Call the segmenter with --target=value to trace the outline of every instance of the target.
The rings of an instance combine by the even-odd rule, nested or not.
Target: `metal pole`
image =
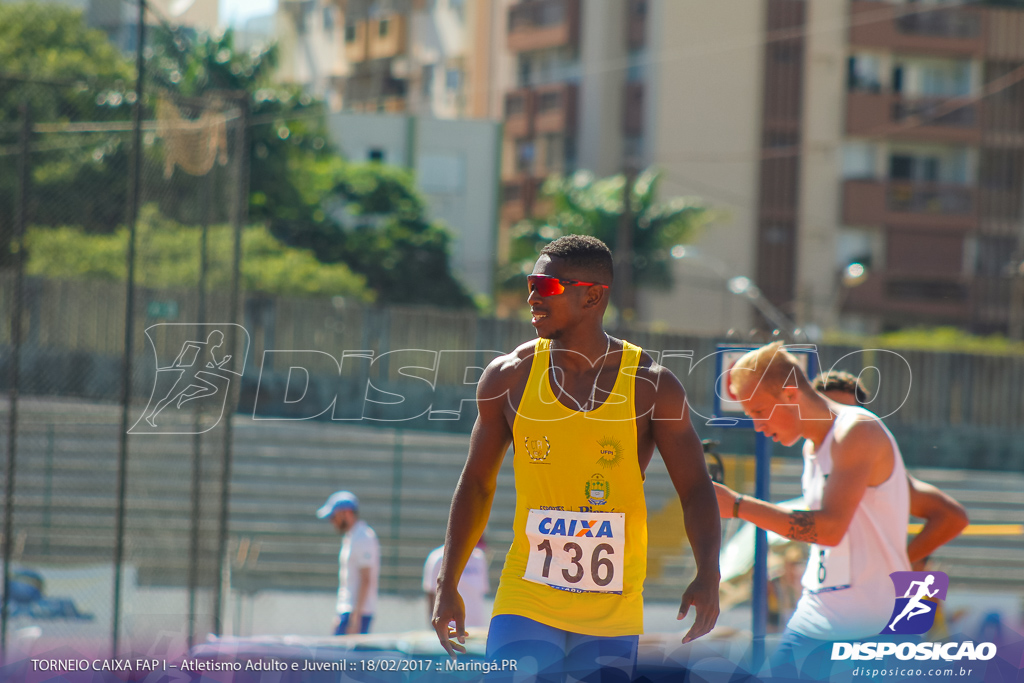
[[[188,598],[189,606],[187,643],[190,650],[194,642],[196,621],[196,596],[199,580],[200,531],[202,456],[202,411],[201,402],[196,401],[193,418],[193,448],[191,492],[191,514],[188,580]],[[203,339],[206,319],[206,295],[208,264],[208,238],[211,203],[211,186],[216,169],[215,165],[202,184],[201,193],[201,203],[202,219],[200,241],[200,267],[198,287],[197,325],[196,338]]]
[[[390,534],[392,545],[391,559],[393,575],[395,578],[391,588],[395,590],[399,589],[397,572],[400,542],[399,538],[400,532],[401,496],[403,461],[403,434],[401,429],[396,429],[394,436],[393,469]]]
[[[145,33],[145,0],[138,0],[136,62],[137,79],[135,89],[136,100],[133,115],[132,144],[132,172],[130,176],[128,224],[129,238],[127,253],[127,271],[124,354],[122,372],[122,409],[119,442],[117,488],[117,505],[115,533],[113,614],[112,625],[112,657],[117,657],[119,640],[126,505],[128,447],[128,431],[130,427],[130,406],[132,391],[134,307],[134,286],[137,222],[141,192],[142,170],[142,127],[145,66],[144,55]]]
[[[631,192],[635,179],[635,172],[630,168],[624,174],[624,180],[622,212],[617,232],[615,250],[616,261],[615,268],[616,289],[618,293],[618,324],[621,329],[632,317],[635,304],[633,293],[633,217]]]
[[[760,528],[756,528],[752,594],[752,621],[754,670],[759,669],[764,660],[767,619],[767,565],[768,547],[767,532]],[[755,438],[756,442],[755,455],[756,464],[755,483],[755,497],[766,502],[769,498],[769,482],[771,447],[771,441],[758,431]]]
[[[250,109],[247,91],[235,92],[239,112],[235,140],[235,152],[237,156],[233,186],[236,192],[233,204],[233,225],[234,237],[229,322],[238,323],[240,304],[240,273],[242,253],[242,232],[247,219],[249,196],[249,142],[248,133]],[[233,438],[232,418],[236,408],[238,392],[237,381],[232,381],[229,386],[223,435],[223,455],[217,554],[217,577],[214,600],[213,631],[216,635],[222,633],[222,618],[224,591],[222,579],[227,550]],[[240,373],[245,369],[238,365],[237,326],[231,325],[228,330],[227,348],[233,354],[228,366]]]
[[[30,146],[32,130],[31,113],[28,103],[23,103],[20,108],[22,127],[20,136],[19,173],[19,188],[13,238],[10,243],[14,254],[15,274],[14,299],[12,307],[11,334],[12,353],[8,370],[9,392],[9,417],[4,504],[3,541],[3,594],[0,606],[0,661],[6,664],[7,633],[8,629],[10,584],[10,562],[12,553],[14,485],[16,470],[17,412],[19,391],[21,338],[22,334],[24,261],[22,244],[27,224],[30,175]]]

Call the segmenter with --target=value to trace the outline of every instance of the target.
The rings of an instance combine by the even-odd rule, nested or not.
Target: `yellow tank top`
[[[549,383],[550,340],[538,339],[529,377],[513,426],[516,505],[513,542],[506,558],[495,599],[494,614],[519,615],[562,630],[586,635],[616,637],[643,633],[643,584],[646,574],[647,542],[647,513],[638,458],[634,385],[641,349],[626,342],[611,396],[595,410],[585,413],[561,405]]]

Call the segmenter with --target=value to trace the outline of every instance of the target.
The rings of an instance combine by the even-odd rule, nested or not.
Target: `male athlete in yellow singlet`
[[[718,618],[720,524],[714,490],[706,469],[701,444],[690,422],[684,391],[676,377],[636,346],[609,336],[601,329],[613,274],[611,252],[599,239],[570,234],[553,242],[542,251],[529,280],[529,302],[538,338],[489,363],[476,390],[479,415],[473,429],[467,461],[453,498],[432,623],[447,652],[464,651],[464,607],[456,588],[464,567],[487,522],[501,464],[510,443],[514,448],[516,503],[513,540],[500,580],[488,636],[488,659],[517,661],[517,674],[548,682],[570,679],[629,681],[635,668],[638,637],[643,628],[643,583],[646,575],[647,533],[643,478],[657,446],[683,506],[686,531],[696,559],[697,575],[682,596],[679,619],[693,606],[697,616],[683,642],[708,634]]]

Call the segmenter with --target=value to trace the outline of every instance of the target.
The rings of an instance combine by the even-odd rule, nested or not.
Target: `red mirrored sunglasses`
[[[527,276],[529,292],[536,291],[539,296],[543,297],[547,297],[564,293],[566,287],[585,286],[598,286],[608,289],[609,285],[598,283],[556,278],[551,276],[534,274]]]

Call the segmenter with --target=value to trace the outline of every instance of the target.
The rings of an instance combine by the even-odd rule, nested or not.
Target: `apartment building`
[[[644,292],[638,310],[641,321],[711,333],[760,324],[747,304],[730,296],[724,282],[737,273],[751,277],[768,299],[802,326],[871,332],[913,325],[953,325],[980,332],[1024,333],[1024,288],[1021,275],[1024,190],[1024,10],[987,3],[953,4],[880,0],[720,0],[627,0],[592,3],[575,0],[519,0],[507,8],[507,47],[515,59],[515,86],[505,94],[502,236],[522,217],[542,212],[537,193],[546,174],[585,168],[602,175],[653,164],[664,171],[663,195],[697,195],[718,211],[718,220],[697,240],[699,259],[684,258],[675,264],[677,287],[669,293]]]
[[[487,105],[473,105],[471,92],[488,90],[487,73],[480,68],[489,63],[490,45],[473,39],[486,33],[492,12],[489,0],[280,0],[278,15],[278,32],[282,54],[279,79],[301,84],[313,93],[326,99],[333,109],[367,113],[406,113],[440,118],[487,117]],[[483,21],[481,31],[473,29]],[[486,54],[477,60],[480,50]]]
[[[849,5],[850,21],[842,157],[841,225],[838,248],[841,261],[863,262],[870,267],[866,282],[850,290],[842,312],[887,328],[911,322],[954,324],[981,333],[1020,333],[1019,264],[1024,256],[1022,234],[1024,191],[1024,11],[981,4],[932,8],[857,0]]]

